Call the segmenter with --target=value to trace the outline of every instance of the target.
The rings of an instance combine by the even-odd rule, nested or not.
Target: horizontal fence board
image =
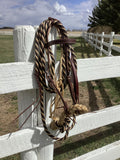
[[[38,128],[40,129],[35,128],[33,129],[25,129],[18,131],[15,132],[10,135],[10,134],[5,135],[1,136],[0,137],[0,158],[6,157],[11,155],[15,154],[29,150],[39,147],[41,147],[42,148],[45,144],[46,146],[45,141],[45,139],[48,139],[48,145],[49,143],[49,139],[45,133],[44,134],[43,128]]]
[[[104,49],[102,49],[102,52],[106,55],[108,56],[108,51],[107,51]]]
[[[78,70],[78,78],[79,82],[81,82],[85,81],[101,79],[113,77],[120,77],[120,56],[114,56],[116,57],[111,57],[97,58],[81,59],[77,60]]]
[[[120,156],[120,140],[118,141],[117,141],[108,145],[107,145],[103,147],[90,152],[76,158],[72,159],[73,160],[115,160],[119,158]]]
[[[102,34],[97,34],[98,37],[102,37]]]
[[[114,46],[113,44],[112,49],[118,52],[120,52],[120,47]]]
[[[97,40],[97,43],[101,44],[101,41],[99,40]]]
[[[108,47],[110,46],[110,44],[106,42],[103,42],[103,46],[104,45]]]
[[[100,50],[101,48],[98,46],[95,47]]]
[[[0,158],[14,154],[21,152],[39,147],[43,148],[43,145],[47,145],[52,142],[50,140],[44,131],[43,128],[33,128],[29,129],[25,129],[12,133],[9,137],[9,134],[2,136],[0,136]],[[98,111],[85,114],[78,116],[77,117],[76,122],[77,122],[73,129],[70,132],[69,137],[75,135],[94,129],[119,121],[120,121],[120,105],[116,106],[115,106],[103,109]],[[63,134],[59,134],[60,138]],[[55,134],[55,131],[51,131],[54,133]],[[57,136],[58,134],[59,133],[56,133]],[[44,140],[44,144],[43,142]]]
[[[35,83],[36,85],[33,73],[33,63],[23,62],[16,62],[14,63],[10,63],[0,64],[0,94],[13,92],[25,90],[30,89],[36,88]]]
[[[114,39],[116,39],[120,40],[120,35],[114,35]]]
[[[77,117],[76,121],[77,121],[76,125],[75,125],[73,130],[70,131],[70,135],[69,136],[77,135],[78,134],[94,129],[110,124],[116,122],[120,121],[120,105],[116,105],[118,106],[115,106],[107,108],[97,111],[85,114],[78,116]]]
[[[104,38],[111,38],[111,34],[104,34]]]
[[[13,92],[24,90],[33,89],[37,87],[35,80],[35,78],[33,72],[34,64],[29,62],[20,62],[18,63],[12,63],[4,64],[0,64],[0,94],[8,93]],[[95,58],[83,59],[79,59],[77,60],[78,70],[78,78],[79,82],[94,80],[108,78],[116,77],[120,77],[120,56],[116,56],[114,57]]]

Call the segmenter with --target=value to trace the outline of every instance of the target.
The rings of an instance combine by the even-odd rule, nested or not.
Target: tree
[[[92,16],[89,16],[89,22],[91,22],[87,25],[90,27],[94,27],[99,25],[103,25],[104,27],[104,25],[112,27],[113,31],[118,32],[120,32],[120,12],[119,14],[120,10],[120,1],[118,0],[101,0],[100,2],[99,0],[97,7],[96,5],[92,12]]]

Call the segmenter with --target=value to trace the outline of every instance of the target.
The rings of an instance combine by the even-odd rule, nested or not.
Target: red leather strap
[[[53,40],[45,44],[45,48],[47,48],[52,45],[57,44],[73,44],[77,41],[75,39],[71,39],[65,38],[67,39],[59,39]]]
[[[72,70],[73,74],[73,82],[75,95],[76,102],[80,103],[79,102],[79,86],[77,74],[77,70],[76,70],[73,62],[72,59],[70,59],[71,63]]]

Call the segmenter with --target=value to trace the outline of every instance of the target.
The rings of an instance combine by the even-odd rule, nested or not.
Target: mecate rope
[[[76,115],[83,113],[87,111],[87,109],[84,105],[80,105],[79,102],[79,88],[77,74],[77,66],[76,57],[73,49],[71,45],[69,45],[75,43],[75,39],[68,39],[67,32],[62,24],[59,20],[49,17],[49,18],[41,23],[37,31],[35,39],[35,75],[39,89],[40,103],[41,116],[43,124],[43,126],[46,132],[52,139],[57,140],[65,140],[68,136],[70,130],[74,127],[76,118]],[[58,129],[62,132],[66,132],[65,133],[64,137],[60,138],[56,137],[50,133],[46,124],[44,106],[44,89],[49,92],[52,93],[56,93],[56,96],[53,101],[50,107],[50,118],[52,118],[51,127],[53,129]],[[60,61],[59,76],[57,80],[57,77],[55,74],[55,58],[52,52],[51,47],[54,44],[59,44],[62,49],[62,51]],[[68,106],[67,102],[65,101],[63,97],[64,90],[68,84],[69,88],[69,89],[73,103],[73,105],[72,106]],[[48,36],[50,32],[52,27],[56,28],[60,39],[55,40],[48,42]],[[61,114],[60,115],[56,117],[54,112],[60,108],[57,108],[59,100],[61,99],[63,106],[62,105],[63,110]],[[44,57],[48,57],[47,58],[48,63],[47,64],[46,62],[46,58]],[[47,56],[45,56],[45,54],[46,53]]]
[[[19,129],[23,126],[38,106],[40,103],[41,117],[44,129],[48,136],[57,141],[64,140],[68,137],[69,132],[74,126],[76,122],[76,116],[83,113],[87,112],[87,107],[81,104],[79,104],[79,87],[77,73],[77,65],[76,58],[73,47],[70,45],[75,43],[75,39],[69,39],[67,35],[67,32],[62,24],[59,20],[49,17],[49,18],[41,23],[36,33],[35,39],[34,62],[35,63],[34,68],[34,73],[38,86],[39,91],[39,95],[37,99],[23,111],[16,117],[14,121],[17,119],[27,110],[34,104],[37,103],[35,107],[22,124]],[[50,116],[49,116],[52,120],[50,126],[52,130],[58,129],[61,133],[65,132],[64,136],[61,138],[54,136],[49,130],[46,123],[45,113],[44,94],[44,90],[45,90],[50,93],[54,93],[55,97],[52,102],[49,108],[50,110]],[[60,44],[60,46],[62,50],[60,59],[59,70],[59,75],[55,75],[55,58],[53,54],[50,46],[55,44]],[[52,27],[55,27],[58,33],[59,37],[59,39],[48,41],[48,37]],[[64,89],[68,86],[72,101],[72,105],[70,107],[64,99]],[[62,106],[58,106],[60,101],[62,101]]]

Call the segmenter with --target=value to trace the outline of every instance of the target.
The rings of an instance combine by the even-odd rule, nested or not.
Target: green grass
[[[65,141],[58,145],[60,146],[55,149],[54,156],[54,160],[68,160],[77,156],[79,156],[85,153],[103,146],[113,142],[120,139],[120,123],[116,123],[98,129],[93,131],[92,136],[90,131],[71,138],[69,138]],[[104,106],[107,107],[113,105],[115,105],[120,104],[120,78],[109,78],[111,79],[106,79],[102,80],[94,81],[95,85],[93,86],[92,82],[86,82],[80,83],[81,87],[83,87],[83,89],[88,87],[88,83],[91,83],[92,91],[95,92],[99,91],[104,102]],[[13,37],[11,36],[0,36],[0,63],[12,62],[14,61],[13,46]],[[76,39],[76,43],[73,45],[77,58],[84,58],[101,57],[99,56],[99,52],[97,49],[96,53],[93,48],[89,45],[80,37],[73,37]],[[4,158],[0,159],[2,160],[18,160],[20,159],[19,154]],[[60,53],[61,51],[59,46],[57,44],[57,58],[59,61],[60,57]],[[17,99],[15,95],[13,98],[12,96],[11,102]],[[66,97],[70,96],[69,95],[66,91]],[[14,110],[10,110],[10,112],[14,112]],[[59,142],[56,142],[56,146],[57,144]],[[16,105],[18,104],[14,104],[12,105]]]
[[[5,35],[7,36],[0,35],[0,63],[3,63],[14,62],[14,55],[13,52],[14,54],[13,45],[13,36],[11,35]]]
[[[116,39],[114,39],[113,42],[113,44],[119,46],[120,48],[120,40]]]
[[[72,45],[74,49],[74,51],[76,55],[76,57],[77,59],[82,58],[97,57],[99,57],[99,53],[97,50],[95,53],[94,49],[95,48],[93,48],[89,45],[86,43],[85,42],[83,38],[79,37],[69,37],[75,39],[76,41],[76,43]],[[61,51],[60,47],[61,46],[57,45],[57,60],[59,60],[60,59]]]
[[[104,128],[102,132],[99,132],[95,135],[90,136],[86,136],[86,138],[81,138],[80,140],[78,139],[73,142],[73,139],[75,139],[75,137],[67,139],[66,142],[63,143],[61,147],[57,148],[55,151],[55,155],[54,160],[68,160],[75,157],[79,156],[95,149],[96,149],[120,139],[120,126],[119,128],[120,122],[119,124],[117,123],[118,124],[113,124],[106,127],[104,131]]]
[[[16,154],[16,155],[9,156],[5,158],[0,159],[1,160],[20,160],[20,154]]]
[[[104,85],[108,90],[110,97],[110,98],[114,103],[115,104],[120,104],[120,78],[113,78],[104,80],[103,79]]]

